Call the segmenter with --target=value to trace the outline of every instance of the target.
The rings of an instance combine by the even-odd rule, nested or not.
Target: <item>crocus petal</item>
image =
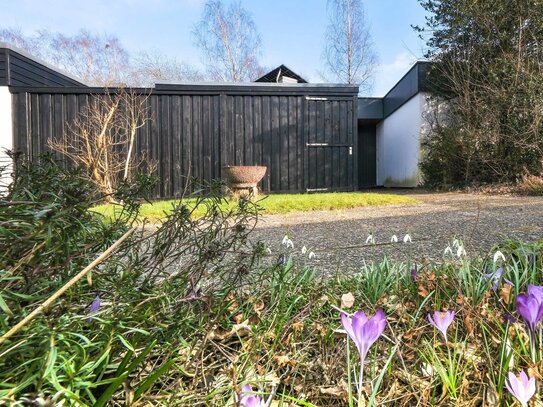
[[[505,278],[504,277],[504,282],[511,286],[511,287],[515,287],[515,284],[511,281]]]
[[[506,387],[511,394],[524,406],[526,406],[528,402],[533,396],[535,394],[536,388],[535,378],[528,378],[527,374],[522,370],[517,378],[512,372],[508,372],[508,378],[505,382]]]
[[[90,313],[94,313],[98,311],[100,308],[101,304],[101,300],[99,295],[96,295],[96,296],[92,303],[91,304],[90,309]]]
[[[445,338],[445,341],[447,341],[447,331],[450,325],[454,321],[455,311],[449,311],[445,312],[435,311],[432,317],[429,313],[427,317],[429,322],[443,334]]]
[[[362,364],[364,361],[368,351],[372,344],[377,340],[384,330],[386,323],[386,321],[383,310],[378,310],[373,318],[368,319],[366,315],[361,311],[357,312],[353,317],[353,321],[352,326],[354,334],[356,338],[355,342],[360,353]]]
[[[411,268],[411,277],[413,281],[416,281],[418,276],[417,268],[416,264],[415,266],[412,270]]]
[[[543,286],[538,286],[530,284],[529,284],[527,289],[528,295],[530,295],[534,297],[541,303],[543,303]]]
[[[352,340],[353,340],[356,344],[357,340],[352,327],[352,320],[346,314],[342,313],[341,316],[341,321],[344,328],[347,333]]]
[[[243,399],[240,403],[242,407],[260,407],[263,405],[261,400],[260,397],[254,395],[250,395]]]
[[[250,384],[244,384],[241,389],[241,394],[240,405],[243,407],[260,407],[264,405],[260,397],[251,393],[253,392],[252,388]]]
[[[540,321],[543,316],[543,304],[539,303],[536,297],[532,295],[519,294],[517,297],[516,304],[518,313],[520,314],[527,324],[532,332],[533,334],[535,331],[536,324]]]

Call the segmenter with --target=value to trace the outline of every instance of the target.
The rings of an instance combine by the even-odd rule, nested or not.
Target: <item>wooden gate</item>
[[[354,190],[354,183],[353,164],[354,135],[353,102],[352,98],[328,98],[306,97],[305,142],[305,188],[306,192],[329,191],[343,191]]]

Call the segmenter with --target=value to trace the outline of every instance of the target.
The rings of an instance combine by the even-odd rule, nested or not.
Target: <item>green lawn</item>
[[[276,194],[260,197],[258,203],[262,209],[264,214],[284,214],[289,212],[298,211],[334,210],[368,206],[375,206],[391,204],[414,204],[419,202],[410,197],[391,194],[369,193],[355,192],[349,193],[343,192],[341,193],[297,194]],[[166,200],[143,204],[141,210],[141,216],[152,221],[160,221],[164,216],[164,214],[169,212],[177,201],[171,200]],[[114,205],[102,205],[94,208],[94,210],[107,216],[111,216],[114,209]],[[185,199],[188,206],[195,203],[195,199]],[[224,204],[226,206],[232,206],[237,203],[229,201]],[[198,216],[199,212],[197,209],[194,214]]]

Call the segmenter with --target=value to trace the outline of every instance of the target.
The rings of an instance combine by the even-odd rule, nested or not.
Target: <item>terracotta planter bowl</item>
[[[223,166],[223,174],[229,187],[234,188],[254,188],[257,184],[265,175],[267,168],[266,166]]]

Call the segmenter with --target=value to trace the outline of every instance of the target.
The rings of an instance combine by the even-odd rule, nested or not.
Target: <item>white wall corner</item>
[[[416,187],[422,182],[419,166],[421,155],[421,133],[423,129],[423,119],[424,113],[427,108],[427,94],[419,92],[377,126],[377,153],[378,169],[377,184],[387,187]]]
[[[13,129],[12,106],[12,97],[7,86],[0,86],[0,166],[2,169],[0,176],[0,189],[4,189],[11,183],[12,161],[4,151],[13,149]]]

